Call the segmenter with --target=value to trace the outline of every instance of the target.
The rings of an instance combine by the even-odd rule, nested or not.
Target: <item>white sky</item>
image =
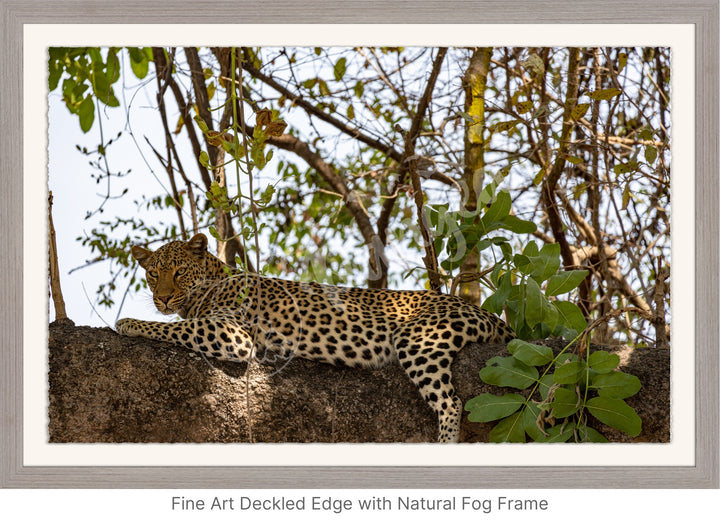
[[[89,175],[99,171],[89,165],[89,161],[96,159],[97,155],[85,156],[75,148],[77,144],[92,149],[101,142],[97,114],[91,130],[85,135],[81,130],[76,116],[69,113],[57,91],[49,95],[48,119],[49,131],[48,165],[50,174],[48,186],[53,195],[53,220],[55,228],[62,289],[68,315],[77,325],[114,326],[123,291],[114,295],[116,302],[114,308],[97,307],[102,319],[93,312],[93,306],[97,301],[97,289],[100,284],[109,280],[109,263],[102,262],[70,273],[74,269],[84,265],[99,253],[91,254],[89,247],[83,247],[76,239],[98,225],[98,220],[113,220],[116,215],[127,216],[133,213],[132,202],[143,194],[152,195],[164,193],[159,183],[149,176],[149,171],[128,133],[124,132],[120,140],[107,148],[111,172],[124,171],[130,168],[132,172],[125,178],[113,181],[112,195],[117,195],[125,186],[131,189],[122,199],[108,201],[104,207],[106,213],[96,215],[89,221],[85,220],[87,212],[95,210],[102,202],[106,190],[105,181],[95,185]],[[136,139],[154,170],[161,176],[167,177],[151,151],[145,144],[144,135],[155,136],[163,130],[156,111],[136,107],[131,113],[133,118],[132,127],[138,135]],[[168,319],[155,311],[148,294],[145,300],[126,300],[123,306],[123,317]],[[125,124],[123,108],[101,108],[110,118],[103,117],[103,132],[105,139],[115,137]],[[50,318],[54,319],[53,305],[50,301]],[[135,106],[149,105],[136,99]]]

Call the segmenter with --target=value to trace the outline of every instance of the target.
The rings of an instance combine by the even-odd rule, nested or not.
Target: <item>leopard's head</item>
[[[196,234],[188,242],[173,241],[153,251],[134,245],[131,250],[132,255],[146,271],[146,279],[149,287],[153,294],[153,301],[158,311],[166,315],[178,313],[186,299],[188,290],[205,280],[214,278],[216,273],[218,260],[207,251],[207,237],[202,234]]]

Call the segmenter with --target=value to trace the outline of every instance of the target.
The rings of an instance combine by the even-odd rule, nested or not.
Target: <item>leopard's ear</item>
[[[131,251],[132,256],[136,259],[141,267],[146,268],[146,265],[149,258],[153,253],[152,251],[146,249],[139,246],[132,246]]]
[[[198,258],[203,258],[207,250],[208,241],[206,236],[200,233],[195,235],[186,243],[185,250],[193,255]]]

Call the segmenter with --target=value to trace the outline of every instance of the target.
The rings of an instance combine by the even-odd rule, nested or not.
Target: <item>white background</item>
[[[247,495],[249,491],[231,491],[63,490],[0,490],[0,515],[14,522],[50,521],[54,524],[115,523],[155,523],[172,519],[173,523],[243,523],[247,521],[316,523],[367,523],[368,519],[381,522],[436,523],[441,520],[469,518],[484,523],[554,523],[563,520],[585,523],[606,522],[610,519],[622,523],[637,522],[658,524],[687,522],[692,517],[717,516],[718,491],[662,490],[655,491],[641,490],[626,491],[597,489],[588,491],[540,491],[484,490],[462,491],[403,491],[418,497],[447,497],[469,495],[495,498],[499,495],[516,498],[546,498],[551,505],[548,511],[485,514],[441,513],[354,513],[337,515],[330,513],[268,513],[230,512],[217,514],[170,511],[171,495],[208,498]],[[602,34],[604,44],[614,35],[638,34],[627,26],[618,26],[622,33],[607,26],[579,26],[573,34],[569,27],[563,26],[561,36],[546,25],[535,29],[524,27],[522,33],[524,39],[534,38],[535,45],[571,45],[573,40],[584,43],[595,34]],[[272,491],[252,491],[258,497],[311,495],[357,498],[359,491]],[[33,309],[25,313],[25,319],[31,318],[29,314],[46,311],[46,292],[31,287],[25,304],[31,308],[31,297],[38,299]],[[43,397],[43,376],[35,377],[31,375],[24,385],[41,387],[40,392],[25,391],[26,407]],[[148,45],[167,41],[162,34],[145,27],[144,38],[154,38]],[[112,36],[105,28],[96,27],[94,35],[105,44],[110,44]],[[677,377],[673,368],[673,390],[688,380],[688,376]],[[43,348],[42,334],[35,334],[34,338],[25,338],[26,342],[40,342],[33,349]],[[392,491],[361,491],[364,496],[396,494]],[[26,201],[25,211],[44,210],[35,203]],[[427,32],[416,32],[423,37],[416,43],[427,44]],[[491,43],[500,45],[505,43],[497,34]],[[37,352],[35,364],[43,362],[44,354]],[[491,39],[490,31],[474,33]],[[26,360],[26,370],[33,373],[32,363]],[[43,224],[40,219],[40,227],[33,230],[42,236]],[[215,35],[232,33],[212,29]],[[694,413],[694,400],[690,396],[690,409]],[[311,31],[313,38],[324,33],[319,31]],[[692,358],[691,345],[684,357]],[[138,33],[132,33],[134,37],[133,45],[142,44],[136,41]],[[673,246],[673,257],[680,255]],[[498,25],[488,28],[503,31]],[[237,45],[242,42],[229,42],[225,45]],[[518,40],[507,44],[522,45]],[[437,34],[438,27],[433,27],[433,35]],[[689,378],[692,384],[692,365]],[[311,44],[322,44],[315,39]],[[673,407],[678,406],[674,396]],[[548,478],[548,487],[554,483]],[[627,44],[623,40],[616,45]],[[674,121],[676,137],[678,129]],[[655,30],[655,35],[664,33]],[[398,34],[388,31],[384,34]]]

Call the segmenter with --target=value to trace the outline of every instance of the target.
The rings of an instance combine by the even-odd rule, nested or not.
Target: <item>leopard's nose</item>
[[[171,298],[171,295],[166,295],[168,296],[157,296],[158,300],[159,300],[164,304],[167,306],[168,303]]]

